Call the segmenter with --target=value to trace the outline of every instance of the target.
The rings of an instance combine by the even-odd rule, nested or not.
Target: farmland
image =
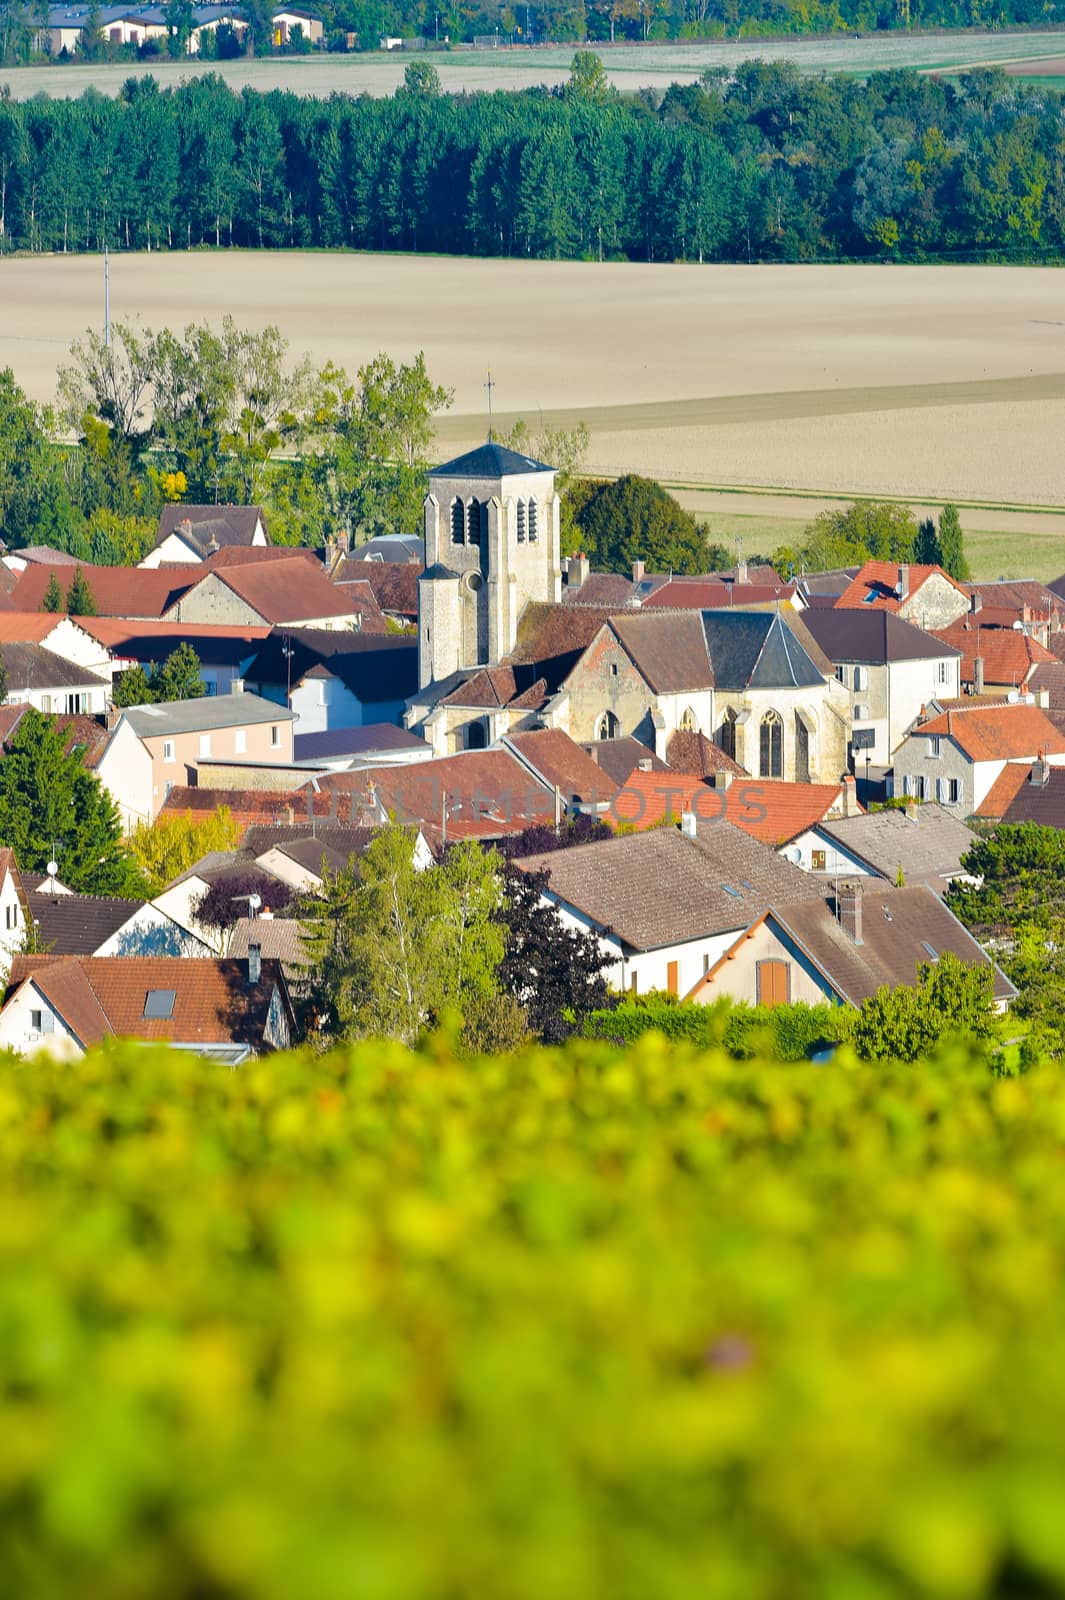
[[[493,367],[497,418],[505,426],[517,415],[565,426],[583,418],[593,432],[588,467],[609,475],[637,469],[679,486],[701,512],[757,516],[760,543],[778,519],[796,521],[839,495],[884,493],[931,505],[952,497],[973,510],[971,523],[987,541],[987,572],[1061,569],[1065,514],[1060,439],[1065,420],[1065,270],[1005,268],[602,265],[324,254],[197,252],[112,257],[112,314],[160,327],[231,314],[252,328],[278,322],[295,350],[356,367],[382,348],[404,360],[424,348],[432,376],[455,389],[455,406],[439,423],[437,449],[455,452],[482,436],[486,426],[485,373]],[[102,268],[98,257],[4,261],[0,360],[37,399],[53,397],[56,370],[73,338],[102,316]]]
[[[841,72],[860,74],[906,67],[929,71],[956,71],[966,67],[1011,64],[1014,71],[1027,71],[1026,63],[1061,60],[1065,35],[1059,30],[880,35],[857,38],[847,32],[827,39],[777,38],[594,46],[606,64],[611,81],[620,89],[667,88],[673,82],[692,82],[709,67],[733,67],[746,60],[791,61],[804,73]],[[401,84],[410,54],[398,52],[224,61],[152,61],[143,65],[102,63],[3,69],[3,80],[16,100],[43,93],[53,96],[79,96],[88,88],[115,95],[132,71],[149,72],[165,85],[203,72],[219,73],[232,88],[285,89],[304,95],[322,96],[334,93],[389,95]],[[488,51],[459,48],[432,55],[445,91],[453,93],[559,85],[567,79],[574,46]]]

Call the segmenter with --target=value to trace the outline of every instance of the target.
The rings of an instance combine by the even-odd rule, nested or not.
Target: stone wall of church
[[[819,688],[747,690],[740,692],[716,691],[714,738],[720,743],[721,726],[729,710],[737,717],[735,760],[755,778],[775,775],[761,770],[761,726],[767,718],[780,718],[783,770],[775,776],[790,782],[838,783],[847,769],[847,747],[850,727],[847,696],[835,679]],[[799,724],[800,712],[811,725],[805,736],[808,771],[802,771]]]

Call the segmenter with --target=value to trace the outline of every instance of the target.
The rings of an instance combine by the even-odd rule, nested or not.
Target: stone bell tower
[[[553,468],[490,441],[486,444],[433,470],[424,506],[425,570],[419,581],[419,683],[421,688],[462,669],[497,663],[514,648],[520,615],[529,601],[561,601],[559,507]]]

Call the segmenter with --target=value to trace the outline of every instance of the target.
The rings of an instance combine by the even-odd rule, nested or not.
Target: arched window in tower
[[[457,499],[452,503],[451,512],[451,543],[460,546],[465,543],[465,514],[463,505],[461,500]]]
[[[485,749],[487,745],[487,732],[483,719],[478,719],[467,724],[465,730],[465,747],[469,750],[476,750]]]
[[[679,723],[679,730],[688,733],[694,733],[698,731],[697,721],[693,709],[689,706],[684,712]]]
[[[468,504],[467,511],[467,526],[468,542],[472,545],[479,545],[481,541],[482,506],[475,496]]]
[[[783,775],[783,725],[781,717],[775,712],[769,712],[762,720],[760,727],[760,777],[780,779]]]
[[[516,505],[516,521],[517,543],[523,543],[526,541],[526,501],[519,499]]]
[[[538,529],[537,506],[535,500],[530,499],[527,506],[528,540],[530,543],[537,542],[538,538]]]
[[[601,740],[611,740],[620,737],[620,723],[615,714],[606,710],[599,719],[596,730],[596,739]]]
[[[732,760],[736,760],[737,732],[737,714],[729,707],[725,712],[718,735],[718,743],[723,752]]]

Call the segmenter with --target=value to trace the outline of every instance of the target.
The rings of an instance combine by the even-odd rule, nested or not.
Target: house
[[[251,547],[270,545],[262,506],[200,505],[168,504],[162,510],[154,547],[139,565],[143,568],[156,568],[162,565],[203,562],[218,549],[235,545]]]
[[[688,815],[708,824],[722,819],[774,849],[790,844],[829,816],[843,816],[858,809],[854,793],[854,780],[832,784],[744,779],[721,782],[684,773],[635,771],[613,799],[606,818],[614,825],[643,830]]]
[[[0,646],[9,643],[35,644],[77,667],[85,668],[95,677],[111,682],[116,666],[109,649],[95,634],[88,625],[98,619],[83,619],[79,621],[64,615],[41,612],[0,611]]]
[[[616,796],[618,787],[602,767],[565,733],[557,727],[513,732],[502,739],[502,748],[511,752],[532,775],[559,794],[568,812],[602,813]]]
[[[666,745],[664,764],[669,770],[702,778],[711,777],[728,781],[735,777],[748,777],[749,773],[725,753],[717,743],[701,732],[678,728],[670,737]]]
[[[1047,585],[1032,579],[1000,579],[978,583],[966,583],[964,587],[970,596],[971,611],[974,616],[984,615],[988,621],[1000,626],[1010,627],[1019,622],[1024,629],[1033,633],[1043,644],[1047,644],[1049,635],[1062,629],[1065,624],[1065,593],[1059,592],[1053,584]]]
[[[230,959],[247,960],[250,945],[259,944],[263,960],[276,961],[282,969],[290,997],[296,1001],[305,993],[308,974],[306,953],[301,936],[301,925],[298,919],[259,914],[256,918],[240,918],[230,932],[228,955]]]
[[[944,628],[970,610],[969,593],[939,566],[870,560],[863,565],[835,601],[836,608],[855,608],[866,613],[883,608],[927,631]]]
[[[7,551],[3,557],[3,563],[15,573],[21,573],[28,565],[33,564],[72,569],[79,564],[78,559],[69,553],[47,545],[38,544]],[[57,575],[69,582],[73,575],[71,570]]]
[[[876,877],[893,884],[926,885],[942,896],[953,881],[972,881],[962,869],[962,859],[975,842],[976,835],[959,817],[936,803],[914,804],[901,808],[891,808],[845,817],[826,817],[793,843],[800,853],[789,857],[805,869],[829,877]]]
[[[28,942],[31,952],[54,955],[207,957],[211,952],[208,944],[174,922],[150,902],[30,889],[28,895],[31,934]]]
[[[362,561],[387,564],[414,565],[423,570],[425,563],[425,543],[422,537],[404,534],[385,534],[376,536],[347,554],[345,546],[346,559],[355,562]]]
[[[300,736],[375,723],[399,723],[405,704],[417,685],[417,642],[399,637],[361,636],[357,633],[295,628],[272,633],[260,646],[247,670],[247,683],[267,699],[291,706]]]
[[[1041,755],[1051,766],[1065,765],[1065,736],[1038,706],[1028,702],[988,704],[972,701],[952,706],[919,722],[895,752],[892,785],[894,795],[936,801],[963,818],[977,812],[1007,764],[1030,764]]]
[[[317,893],[323,885],[323,870],[333,873],[346,869],[353,858],[363,855],[378,831],[374,828],[345,827],[305,823],[301,826],[259,825],[247,828],[243,843],[244,850],[252,852],[258,867],[299,893]],[[420,869],[432,866],[434,858],[425,837],[419,831],[415,841],[414,864]]]
[[[218,564],[183,588],[164,614],[168,620],[184,623],[350,630],[359,627],[358,602],[330,582],[320,564],[305,553],[294,552],[291,557]]]
[[[295,42],[297,37],[301,37],[316,46],[322,42],[324,34],[324,25],[320,16],[300,8],[287,7],[274,13],[272,19],[274,44],[276,48],[282,48]]]
[[[85,618],[77,625],[109,655],[112,675],[139,665],[147,674],[185,643],[193,647],[200,664],[200,677],[209,695],[228,694],[236,682],[244,678],[247,667],[271,631],[264,626],[229,627],[225,626],[129,621],[112,618]],[[0,612],[0,637],[3,629],[3,616]]]
[[[652,749],[633,738],[624,736],[616,739],[583,742],[582,748],[608,775],[619,788],[623,788],[631,774],[638,771],[653,772],[668,772],[672,770],[686,770],[682,767],[673,768],[670,763],[659,758]],[[735,775],[746,776],[737,766]],[[667,750],[667,756],[672,746],[672,740]],[[674,739],[682,736],[674,735]]]
[[[27,890],[14,853],[10,848],[0,846],[0,985],[5,985],[13,956],[21,950],[32,922]]]
[[[969,613],[949,627],[938,632],[936,637],[961,652],[960,675],[962,691],[978,696],[1027,689],[1036,670],[1040,665],[1056,663],[1056,658],[1034,635],[1014,626],[989,626],[980,613]]]
[[[0,651],[6,683],[7,701],[14,705],[29,705],[42,712],[93,715],[105,712],[111,696],[111,681],[55,653],[39,644],[10,641],[0,642]]]
[[[332,582],[343,590],[362,593],[363,585],[370,593],[381,614],[405,625],[416,626],[418,615],[418,582],[423,569],[420,564],[408,561],[362,558],[361,549],[356,555],[343,557],[331,573]]]
[[[948,952],[969,966],[991,967],[994,974],[994,1010],[1005,1011],[1018,991],[929,886],[895,888],[852,880],[799,903],[770,905],[740,934],[687,995],[687,999],[708,1005],[723,997],[759,1005],[831,1003],[859,1007],[881,989],[915,985],[920,965],[934,963]]]
[[[867,612],[853,608],[812,609],[803,616],[804,624],[832,664],[850,700],[852,730],[848,755],[852,770],[862,761],[885,766],[923,709],[934,697],[957,697],[961,692],[960,676],[961,646],[950,636],[929,634],[883,606]]]
[[[102,784],[109,790],[128,828],[155,817],[174,786],[188,784],[199,760],[214,757],[250,762],[290,764],[293,758],[292,742],[293,716],[290,710],[252,694],[236,692],[225,695],[131,707],[116,715],[116,723],[96,769]]]
[[[689,816],[682,830],[664,828],[517,860],[513,865],[529,874],[548,873],[544,899],[556,906],[565,925],[594,933],[611,962],[607,977],[615,989],[641,993],[658,988],[680,996],[689,993],[746,928],[773,903],[805,900],[821,894],[820,884],[727,821],[697,823]]]
[[[1042,758],[1030,764],[1016,763],[1006,767],[992,786],[977,812],[984,821],[999,821],[1009,824],[1031,823],[1065,829],[1065,768],[1050,765]]]
[[[8,993],[0,1015],[0,1046],[29,1057],[44,1051],[61,1059],[74,1059],[110,1036],[159,1041],[234,1065],[270,1050],[288,1047],[295,1033],[291,1004],[280,963],[264,959],[254,943],[246,960],[188,959],[171,957],[15,956]]]
[[[706,577],[671,576],[642,601],[644,608],[704,610],[734,607],[759,608],[774,608],[782,602],[801,612],[805,609],[805,603],[795,583],[782,581],[775,573],[771,581],[752,582],[745,578],[739,581]]]

